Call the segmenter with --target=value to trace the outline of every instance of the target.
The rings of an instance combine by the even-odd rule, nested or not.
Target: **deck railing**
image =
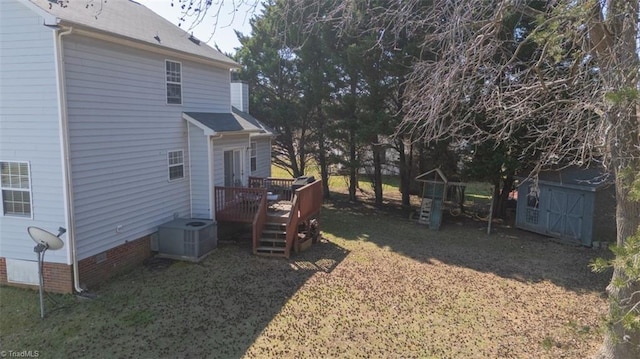
[[[242,222],[253,223],[255,216],[259,209],[262,202],[266,200],[266,188],[260,188],[224,187],[214,186],[216,221]]]
[[[253,251],[256,255],[260,239],[266,223],[267,219],[267,199],[266,195],[263,195],[260,201],[257,212],[255,214],[252,224],[252,229]]]
[[[253,177],[249,177],[249,187],[254,188],[265,188],[269,192],[278,195],[280,199],[285,200],[292,200],[293,193],[292,186],[294,179],[279,178],[267,177],[269,178]]]
[[[322,180],[316,180],[315,182],[306,185],[296,190],[293,197],[291,210],[287,224],[286,233],[286,245],[285,256],[289,257],[292,246],[298,235],[298,227],[304,222],[319,214],[322,204]]]

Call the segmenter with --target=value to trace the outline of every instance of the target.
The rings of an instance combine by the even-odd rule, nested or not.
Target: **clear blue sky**
[[[246,35],[250,35],[250,30],[249,19],[254,15],[249,6],[241,6],[238,10],[232,7],[233,0],[223,1],[224,5],[220,12],[217,27],[215,24],[214,12],[218,9],[212,7],[201,23],[191,30],[188,29],[193,24],[193,19],[187,18],[181,27],[186,31],[193,32],[194,36],[203,41],[211,40],[207,43],[212,46],[217,45],[224,53],[235,53],[234,48],[241,46],[240,45],[234,32],[235,29]],[[182,12],[178,6],[171,7],[171,0],[135,0],[177,25]],[[213,1],[214,4],[223,0]],[[174,0],[174,4],[177,5],[178,1]],[[235,12],[235,18],[232,16]]]

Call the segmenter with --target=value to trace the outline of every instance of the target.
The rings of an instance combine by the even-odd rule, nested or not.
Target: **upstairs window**
[[[172,181],[184,178],[184,158],[182,150],[178,150],[174,151],[168,151],[168,171],[169,181]]]
[[[181,77],[181,63],[172,61],[166,60],[165,64],[166,68],[166,80],[167,100],[167,104],[182,104]]]
[[[2,196],[3,214],[7,216],[24,217],[31,217],[31,194],[29,166],[27,162],[0,162],[0,185]]]
[[[251,141],[250,155],[251,171],[256,171],[257,167],[257,144],[255,141]]]

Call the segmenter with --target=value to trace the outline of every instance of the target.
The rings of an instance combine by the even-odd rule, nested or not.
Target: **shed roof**
[[[223,133],[236,132],[271,134],[267,127],[253,117],[248,114],[233,108],[233,113],[190,112],[186,112],[182,114],[184,119],[193,123],[207,132],[211,135]]]
[[[538,181],[542,183],[572,187],[576,187],[593,191],[602,187],[604,187],[613,183],[613,176],[602,167],[583,168],[575,166],[571,166],[563,169],[542,171],[538,173]]]
[[[160,48],[164,48],[202,57],[225,65],[230,68],[238,67],[238,64],[220,52],[202,42],[190,40],[191,35],[154,12],[143,5],[130,0],[88,1],[36,0],[28,0],[50,15],[55,16],[62,25],[78,26],[93,29],[120,36]]]

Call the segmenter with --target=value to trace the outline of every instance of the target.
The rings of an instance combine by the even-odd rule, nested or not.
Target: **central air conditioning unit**
[[[196,219],[181,219],[179,218],[158,226],[157,248],[159,256],[176,259],[192,261],[199,261],[217,246],[217,228],[215,222],[210,220]]]

